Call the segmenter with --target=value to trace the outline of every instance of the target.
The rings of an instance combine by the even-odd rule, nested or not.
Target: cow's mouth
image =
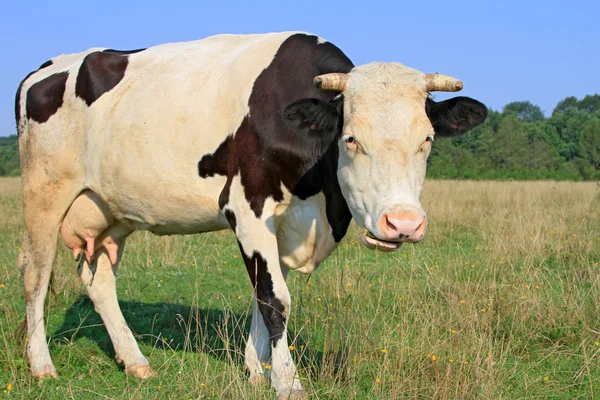
[[[363,244],[367,247],[371,249],[376,249],[382,251],[393,251],[398,249],[402,244],[401,242],[396,242],[388,241],[376,238],[372,233],[365,228],[362,232],[361,237]]]

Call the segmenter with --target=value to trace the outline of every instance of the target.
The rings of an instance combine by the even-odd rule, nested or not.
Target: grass
[[[372,252],[359,245],[355,226],[338,249],[311,277],[293,274],[288,278],[293,304],[289,335],[304,386],[314,399],[477,399],[588,399],[600,396],[600,187],[597,183],[428,181],[423,200],[429,219],[429,230],[424,242],[389,254]],[[47,327],[51,353],[61,378],[39,382],[31,379],[25,359],[24,339],[18,334],[25,312],[22,284],[16,262],[22,229],[18,178],[1,178],[0,183],[0,215],[2,219],[0,265],[0,386],[0,397],[52,399],[76,398],[273,399],[275,394],[267,385],[254,387],[247,384],[243,370],[243,352],[251,307],[251,287],[231,232],[175,237],[157,237],[141,231],[130,237],[119,273],[118,289],[122,310],[158,377],[142,382],[126,377],[122,367],[116,364],[110,340],[82,287],[69,254],[61,247],[55,267],[54,292],[48,298]]]

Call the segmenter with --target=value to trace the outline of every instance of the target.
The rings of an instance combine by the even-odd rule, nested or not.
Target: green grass
[[[600,198],[595,184],[567,187],[530,183],[532,190],[510,183],[476,183],[463,187],[455,183],[436,182],[427,184],[425,207],[430,211],[430,227],[425,241],[391,254],[371,252],[359,244],[354,226],[337,251],[310,277],[292,273],[288,280],[293,302],[289,336],[304,386],[314,399],[476,398],[487,399],[588,399],[600,396]],[[76,265],[62,246],[55,266],[54,293],[48,296],[47,327],[51,353],[60,378],[38,382],[30,377],[26,361],[25,340],[18,333],[26,313],[22,285],[16,262],[22,229],[17,179],[1,181],[0,212],[4,229],[0,231],[0,341],[0,391],[0,397],[54,399],[75,398],[270,399],[276,397],[267,384],[255,388],[246,382],[243,370],[243,353],[251,309],[251,287],[233,235],[229,232],[177,237],[158,237],[138,231],[127,242],[125,256],[119,270],[118,289],[121,307],[144,353],[159,376],[143,382],[125,376],[122,366],[115,364],[111,341],[77,277]],[[451,185],[455,197],[443,196],[445,185]]]

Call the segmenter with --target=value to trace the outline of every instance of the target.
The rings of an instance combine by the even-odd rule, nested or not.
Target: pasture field
[[[293,307],[288,336],[305,388],[313,399],[583,399],[600,398],[600,186],[596,183],[427,181],[423,201],[430,222],[425,241],[390,254],[369,251],[358,243],[358,230],[354,225],[336,252],[310,277],[292,273],[289,278]],[[122,310],[158,376],[145,382],[126,377],[122,366],[115,364],[112,345],[79,280],[74,261],[61,244],[46,316],[51,353],[61,378],[39,382],[30,377],[25,357],[25,339],[18,334],[26,312],[21,280],[16,260],[23,231],[18,178],[1,178],[0,183],[0,344],[0,398],[79,399],[97,398],[132,399],[273,399],[275,395],[268,385],[249,386],[243,371],[243,350],[251,312],[251,288],[232,232],[162,238],[141,231],[130,237],[119,272],[118,289]]]

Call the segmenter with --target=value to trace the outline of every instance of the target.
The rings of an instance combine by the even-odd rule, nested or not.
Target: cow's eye
[[[425,141],[428,142],[434,142],[434,137],[433,135],[429,135],[429,137],[428,135]]]
[[[353,135],[349,134],[347,134],[343,136],[341,140],[345,143],[345,147],[349,154],[359,154],[357,153],[367,154],[364,149],[359,142],[355,139]]]

